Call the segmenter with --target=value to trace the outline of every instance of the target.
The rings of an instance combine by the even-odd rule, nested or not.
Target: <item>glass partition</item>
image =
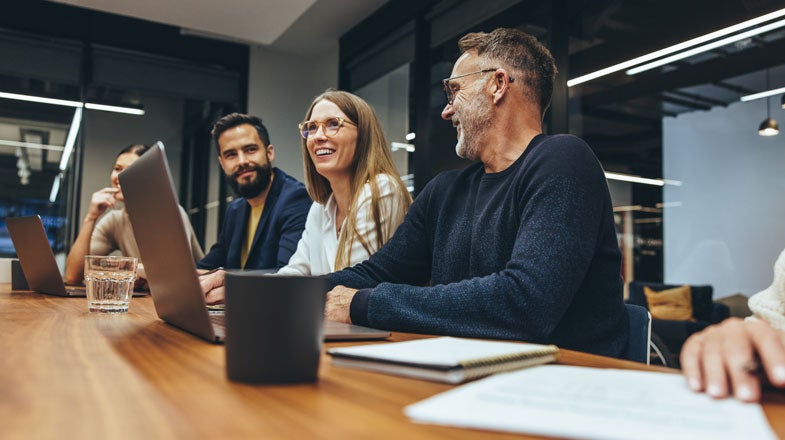
[[[390,146],[395,164],[409,191],[413,192],[414,175],[410,171],[410,164],[417,140],[414,134],[409,131],[409,86],[410,64],[406,63],[377,79],[354,91],[354,93],[366,100],[374,109],[381,123]]]

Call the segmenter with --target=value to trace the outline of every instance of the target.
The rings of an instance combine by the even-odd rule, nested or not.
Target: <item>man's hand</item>
[[[683,373],[690,388],[695,391],[704,391],[711,396],[717,398],[727,397],[731,393],[739,400],[751,402],[759,401],[761,394],[761,379],[758,373],[765,374],[771,384],[778,387],[785,387],[785,336],[762,320],[741,320],[737,318],[730,318],[719,324],[711,326],[689,338],[682,349],[681,362]],[[763,371],[757,371],[759,365],[763,367]]]
[[[225,294],[224,281],[226,272],[223,270],[218,270],[214,272],[209,272],[199,276],[199,281],[203,292],[205,296],[206,303],[210,305],[224,303]]]
[[[353,298],[357,291],[357,289],[352,289],[342,286],[337,286],[327,293],[325,307],[325,319],[340,322],[351,323],[350,312],[350,306]]]

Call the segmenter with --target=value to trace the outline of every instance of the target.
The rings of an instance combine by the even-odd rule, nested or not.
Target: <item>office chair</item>
[[[626,359],[647,364],[650,362],[651,326],[651,317],[647,309],[640,306],[629,304],[625,304],[628,313],[630,328],[628,346],[625,355]]]
[[[652,338],[666,354],[661,359],[669,361],[669,366],[679,368],[678,360],[683,344],[690,335],[702,330],[709,325],[718,323],[730,316],[729,306],[713,301],[713,287],[709,285],[691,285],[691,298],[694,320],[683,321],[652,318],[652,333],[658,336]],[[648,308],[648,303],[644,291],[645,286],[657,291],[678,287],[677,285],[636,281],[631,281],[629,285],[629,303]]]

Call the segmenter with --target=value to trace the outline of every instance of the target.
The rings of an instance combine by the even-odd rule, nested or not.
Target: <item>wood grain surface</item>
[[[223,346],[211,344],[158,320],[150,297],[133,298],[128,314],[110,315],[88,313],[85,298],[63,298],[28,292],[10,292],[10,286],[0,284],[0,438],[77,438],[81,439],[148,438],[397,438],[401,439],[440,438],[448,439],[521,438],[525,436],[414,424],[403,415],[403,407],[448,389],[454,386],[330,366],[329,355],[322,356],[318,383],[280,386],[239,384],[226,380]],[[674,371],[640,364],[563,350],[559,364]],[[771,423],[780,436],[785,436],[785,397],[779,392],[766,393],[765,410]],[[394,333],[391,341],[415,339],[425,336]],[[358,344],[359,342],[328,343],[325,348]]]

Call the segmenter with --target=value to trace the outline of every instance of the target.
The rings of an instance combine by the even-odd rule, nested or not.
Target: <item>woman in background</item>
[[[108,255],[115,251],[119,251],[124,256],[140,258],[139,252],[128,216],[124,208],[115,210],[117,203],[125,201],[118,177],[120,173],[138,159],[149,147],[143,144],[132,144],[122,150],[117,156],[110,177],[111,186],[93,193],[82,227],[67,257],[64,281],[68,284],[82,284],[84,272],[84,256],[89,255]],[[195,236],[186,212],[180,206],[180,211],[187,229],[194,260],[199,261],[204,254]],[[143,269],[139,272],[143,274]]]
[[[296,251],[287,265],[279,270],[278,274],[322,275],[362,262],[378,250],[393,234],[402,221],[411,203],[411,197],[399,176],[378,118],[369,104],[359,97],[344,91],[329,90],[314,99],[305,115],[305,121],[299,124],[307,189],[314,202],[307,217],[305,229]]]

